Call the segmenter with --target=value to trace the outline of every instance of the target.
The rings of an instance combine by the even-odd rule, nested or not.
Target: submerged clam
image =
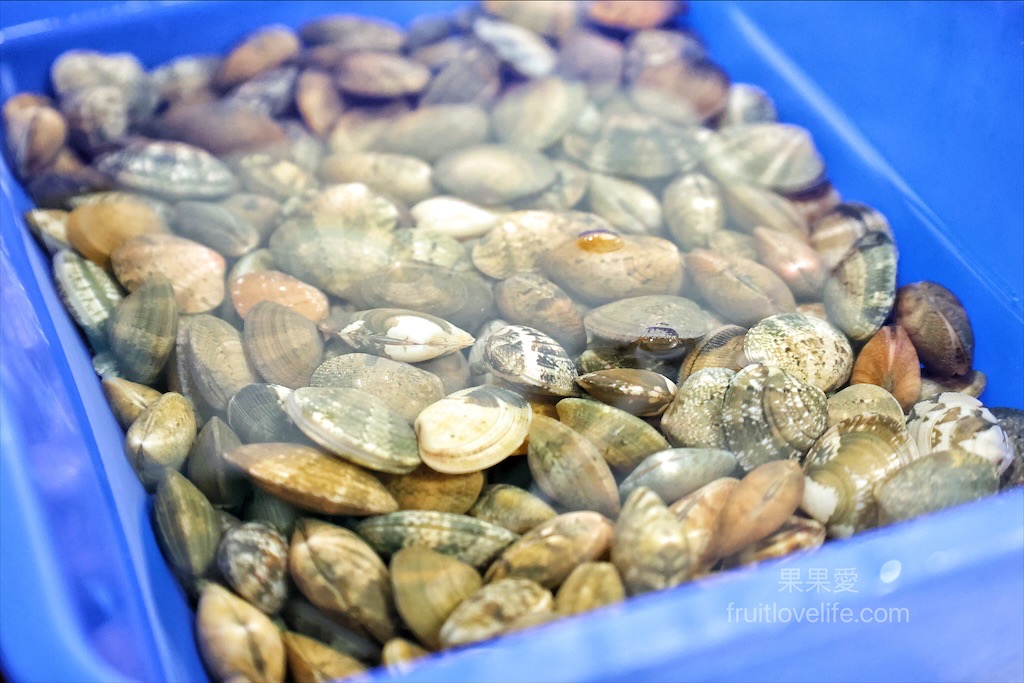
[[[612,406],[588,399],[567,398],[559,402],[556,407],[560,421],[582,435],[596,447],[606,462],[616,471],[627,473],[631,471],[645,458],[655,452],[669,448],[669,444],[661,434],[644,420]]]
[[[587,373],[578,378],[577,383],[590,395],[605,403],[637,416],[657,416],[664,412],[675,395],[677,390],[673,382],[659,373],[647,370],[628,368],[618,368]]]
[[[510,325],[493,333],[487,342],[484,352],[484,357],[487,367],[494,375],[532,391],[555,396],[575,396],[580,393],[574,382],[578,375],[574,364],[564,349],[552,338],[536,329],[520,325]]]
[[[440,647],[439,632],[446,619],[459,604],[482,586],[481,577],[473,567],[457,559],[422,546],[411,546],[398,550],[393,556],[390,563],[390,576],[396,607],[405,622],[421,642],[432,648]]]
[[[314,387],[338,387],[362,390],[381,399],[411,423],[423,408],[443,398],[445,393],[441,381],[433,374],[410,364],[364,353],[349,353],[326,360],[313,371],[309,384]]]
[[[468,333],[446,321],[431,315],[405,309],[379,308],[359,312],[351,323],[339,329],[326,328],[328,320],[321,324],[321,329],[339,338],[359,350],[387,357],[393,360],[409,362],[426,361],[471,346],[474,340]]]
[[[756,123],[729,127],[721,130],[706,142],[704,161],[709,170],[722,182],[747,182],[785,193],[797,192],[811,188],[821,181],[825,173],[824,163],[816,149],[808,131],[797,126],[777,123]]]
[[[764,319],[749,330],[744,337],[743,348],[746,359],[751,362],[772,364],[826,392],[832,392],[845,384],[849,378],[853,364],[853,351],[846,337],[829,323],[800,313],[786,313]]]

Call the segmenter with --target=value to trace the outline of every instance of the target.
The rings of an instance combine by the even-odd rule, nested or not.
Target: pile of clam
[[[492,637],[695,579],[714,571],[815,548],[824,541],[980,497],[1022,482],[1022,412],[982,406],[985,375],[972,367],[972,327],[957,297],[933,281],[897,286],[897,248],[887,219],[871,207],[841,199],[807,130],[777,121],[769,95],[752,85],[730,82],[694,34],[674,27],[681,2],[486,2],[451,15],[421,18],[405,29],[367,18],[328,16],[293,29],[271,25],[244,38],[227,56],[188,55],[147,72],[132,55],[70,51],[51,67],[54,97],[21,93],[3,105],[10,157],[39,207],[26,220],[50,252],[58,290],[95,353],[94,366],[125,434],[125,453],[143,485],[155,493],[154,524],[166,558],[197,606],[198,646],[212,675],[228,680],[326,680]]]

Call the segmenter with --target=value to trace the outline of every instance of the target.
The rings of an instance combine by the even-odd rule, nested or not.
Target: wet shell
[[[612,472],[597,447],[578,432],[556,420],[536,414],[533,419],[529,435],[528,464],[535,481],[543,492],[567,508],[574,510],[594,510],[610,518],[616,517],[619,511],[619,498]]]
[[[794,193],[811,188],[821,182],[825,171],[824,162],[816,149],[808,131],[795,125],[773,123],[756,123],[722,129],[705,143],[704,163],[711,173],[722,182],[745,182],[785,193]]]
[[[412,156],[390,153],[369,151],[334,154],[324,159],[319,168],[319,175],[324,182],[339,183],[364,183],[376,192],[408,204],[414,204],[436,194],[434,174],[429,164],[422,160]]]
[[[627,92],[632,102],[639,108],[681,125],[695,124],[712,119],[726,107],[730,81],[727,73],[718,65],[705,57],[691,59],[678,57],[658,64],[649,63],[629,70],[627,77],[629,82]]]
[[[667,441],[645,421],[624,411],[593,400],[571,398],[560,401],[557,405],[558,416],[563,423],[580,434],[594,444],[606,462],[615,470],[622,473],[630,472],[649,455],[670,447]]]
[[[577,566],[564,581],[559,589],[555,599],[555,609],[558,614],[568,616],[585,612],[625,600],[625,589],[615,566],[609,562],[586,562]]]
[[[804,300],[814,300],[819,297],[827,277],[827,273],[817,252],[807,244],[803,237],[777,231],[762,227],[756,227],[753,232],[760,261],[779,276],[789,287],[797,299]]]
[[[578,351],[586,345],[587,337],[583,319],[572,300],[566,292],[549,280],[535,273],[519,273],[497,284],[495,288],[495,299],[501,316],[514,324],[527,324],[549,335],[570,352]]]
[[[721,449],[727,447],[723,410],[726,392],[736,372],[729,368],[705,368],[692,373],[679,387],[675,397],[663,415],[660,423],[661,429],[671,444],[678,447]]]
[[[720,185],[730,221],[748,234],[761,227],[806,241],[809,227],[806,220],[789,200],[772,191],[757,186],[732,182]],[[835,265],[825,263],[826,271]],[[709,242],[709,246],[715,246]]]
[[[391,559],[390,568],[391,581],[396,607],[404,622],[421,642],[432,648],[440,647],[439,633],[445,621],[460,603],[479,589],[482,584],[481,577],[473,567],[453,557],[441,554],[423,546],[410,546],[397,551]]]
[[[987,385],[987,376],[981,370],[972,370],[963,376],[952,378],[940,378],[925,372],[921,373],[921,389],[919,400],[934,398],[939,394],[952,391],[966,394],[976,398],[983,393]]]
[[[288,558],[291,577],[308,600],[328,613],[350,619],[365,628],[381,643],[394,636],[396,627],[393,611],[391,586],[387,568],[371,547],[352,531],[311,518],[305,518],[298,521],[292,538]]]
[[[580,21],[581,8],[574,2],[563,0],[543,0],[527,4],[511,0],[484,0],[483,7],[491,14],[545,36],[561,37],[571,33]]]
[[[108,345],[116,357],[120,371],[125,379],[144,384],[152,384],[164,367],[174,347],[178,322],[178,309],[171,284],[166,278],[156,277],[143,284],[121,301],[110,315],[106,328]]]
[[[187,457],[197,432],[196,421],[191,404],[183,395],[169,391],[143,411],[127,431],[125,439],[125,452],[133,468],[146,488],[151,489],[155,487],[166,469],[179,470]]]
[[[461,329],[444,320],[431,315],[410,310],[393,308],[380,308],[359,312],[351,323],[339,330],[321,326],[324,331],[335,335],[358,350],[384,356],[398,361],[417,362],[456,352],[473,344],[473,337]]]
[[[461,272],[471,269],[472,265],[469,258],[469,248],[454,237],[428,230],[418,230],[414,228],[400,228],[395,234],[394,258],[397,262],[408,261],[436,266]]]
[[[852,250],[839,263],[832,272],[823,292],[823,300],[830,319],[854,341],[865,341],[878,330],[892,311],[896,296],[897,250],[891,238],[883,232],[871,232],[857,242]]]
[[[414,156],[429,162],[434,162],[448,153],[461,148],[481,144],[487,139],[490,125],[486,111],[472,104],[442,104],[433,106],[422,107],[399,116],[389,123],[374,147],[381,150]]]
[[[656,196],[641,184],[592,172],[589,177],[588,195],[590,209],[624,234],[644,234],[657,235],[661,230],[663,219],[661,206]]]
[[[325,387],[303,387],[289,394],[285,404],[288,414],[303,432],[324,449],[347,460],[372,470],[398,474],[410,472],[420,464],[415,435],[405,419],[382,400],[356,389]]]
[[[32,209],[23,214],[26,225],[51,255],[71,247],[67,237],[67,224],[69,212],[57,209]]]
[[[714,310],[730,321],[743,325],[752,325],[769,316],[795,310],[796,304],[791,292],[784,282],[770,270],[751,260],[739,257],[727,258],[709,250],[697,249],[686,254],[686,263],[699,292]]]
[[[206,571],[214,559],[221,534],[217,513],[198,489],[175,470],[167,470],[157,487],[153,505],[153,511],[156,535],[164,555],[176,575],[191,587]]]
[[[487,640],[502,633],[518,618],[527,614],[551,611],[554,601],[551,592],[529,579],[509,578],[484,586],[464,600],[450,615],[440,630],[439,643],[445,648]]]
[[[334,620],[295,591],[293,591],[281,612],[282,620],[287,627],[298,633],[325,644],[334,650],[364,663],[378,662],[381,654],[381,645],[355,624],[347,626]],[[293,670],[292,675],[298,679],[300,672]],[[320,679],[315,683],[322,683],[333,678]],[[282,635],[286,640],[290,634],[286,632]]]
[[[886,218],[876,210],[863,204],[851,202],[842,202],[811,225],[810,242],[822,258],[824,266],[831,271],[846,257],[860,239],[869,234],[879,232],[892,237],[892,232]]]
[[[631,0],[597,0],[587,5],[587,17],[598,24],[615,29],[635,30],[640,29],[652,29],[665,23],[677,15],[686,11],[686,4],[677,0],[646,0],[638,3]]]
[[[577,372],[574,364],[564,349],[552,338],[536,329],[519,325],[511,325],[493,333],[487,342],[484,353],[486,365],[493,374],[517,385],[546,395],[559,396],[574,396],[580,393],[575,383]]]
[[[368,669],[356,659],[316,640],[290,631],[284,631],[281,635],[287,657],[288,669],[295,683],[321,683],[363,673]]]
[[[978,399],[961,393],[948,392],[915,404],[908,417],[907,430],[922,454],[947,450],[963,450],[991,462],[1000,476],[1013,462],[1013,450],[997,419]]]
[[[595,560],[605,555],[610,547],[614,527],[606,518],[595,512],[584,511],[564,513],[539,525],[510,546],[492,564],[484,577],[488,583],[511,577],[530,579],[551,590],[557,588],[577,565]]]
[[[384,52],[356,50],[350,53],[343,58],[336,71],[336,84],[343,92],[364,97],[381,98],[390,98],[421,93],[430,81],[430,71],[424,65],[396,54]]]
[[[237,98],[211,102],[202,101],[175,106],[168,110],[155,124],[162,136],[201,148],[215,155],[226,155],[256,150],[282,144],[287,140],[284,131],[268,114],[243,105]]]
[[[205,245],[228,257],[239,257],[256,248],[261,240],[260,235],[255,228],[229,209],[221,205],[205,202],[186,201],[177,203],[175,229],[181,235]]]
[[[939,284],[925,281],[903,286],[897,293],[895,315],[896,323],[905,329],[925,369],[940,377],[947,377],[965,375],[972,367],[974,351],[974,337],[970,322],[961,303],[954,294]]]
[[[683,248],[690,249],[709,246],[708,237],[713,233],[724,228],[726,216],[725,209],[717,183],[705,175],[695,172],[682,175],[667,186],[663,192],[662,199],[665,221],[674,240]]]
[[[856,416],[878,413],[896,420],[904,420],[903,410],[892,394],[881,387],[873,384],[856,384],[848,387],[829,397],[827,401],[827,406],[830,427],[836,425],[843,421]]]
[[[507,529],[518,534],[523,534],[556,516],[554,509],[540,498],[526,490],[509,484],[493,484],[485,488],[467,514]]]
[[[606,37],[601,33],[585,28],[580,28],[560,40],[559,62],[557,68],[557,73],[566,78],[586,84],[590,98],[596,102],[603,102],[618,91],[622,77],[624,50],[621,41]]]
[[[627,498],[615,527],[614,539],[611,550],[611,559],[621,575],[623,583],[631,596],[675,586],[689,579],[696,560],[692,555],[687,536],[681,524],[655,493],[645,487],[638,487]]]
[[[850,379],[852,385],[866,383],[880,386],[892,394],[904,410],[908,410],[921,396],[921,370],[917,352],[905,330],[899,326],[883,326],[863,347],[857,357]]]
[[[218,584],[210,582],[204,586],[196,612],[196,637],[203,660],[216,678],[223,681],[254,680],[282,683],[285,677],[285,658],[284,649],[278,629],[266,615]]]
[[[388,641],[382,648],[381,665],[391,672],[402,673],[410,670],[415,667],[417,660],[428,656],[431,652],[408,640],[396,637]]]
[[[479,496],[485,481],[484,472],[472,472],[464,474],[442,474],[425,465],[420,465],[410,473],[401,475],[381,475],[381,479],[387,489],[395,498],[401,510],[431,510],[465,515]]]
[[[517,146],[492,144],[469,147],[447,154],[438,161],[435,170],[435,179],[443,189],[466,200],[487,206],[500,205],[541,191],[553,183],[555,179],[555,170],[548,158],[533,150]]]
[[[732,493],[739,484],[739,480],[729,477],[723,477],[709,483],[671,505],[668,510],[681,522],[694,563],[691,573],[694,577],[706,575],[721,557],[716,548],[719,537],[719,524],[723,510]]]
[[[404,548],[416,545],[425,546],[446,555],[452,556],[478,569],[485,567],[506,547],[518,539],[519,535],[501,527],[470,516],[433,511],[403,511],[370,518],[358,524],[357,531],[380,555],[389,556]]]
[[[148,386],[130,381],[119,377],[104,377],[100,383],[105,397],[119,423],[123,429],[127,430],[140,414],[162,396],[160,392]]]
[[[437,376],[405,363],[401,363],[377,356],[359,353],[353,353],[336,357],[322,363],[313,373],[309,384],[315,387],[335,387],[355,389],[369,393],[384,401],[411,423],[424,407],[444,397],[443,387]]]
[[[676,384],[659,373],[647,370],[627,368],[618,368],[588,373],[578,378],[577,382],[591,396],[602,402],[637,416],[657,416],[664,412],[676,394]]]
[[[725,562],[727,566],[747,565],[812,551],[822,545],[826,537],[826,530],[821,524],[814,520],[793,515],[779,530],[760,541],[751,545]]]
[[[550,74],[554,68],[557,60],[557,53],[542,37],[531,31],[511,23],[480,16],[474,20],[472,27],[474,35],[481,41],[490,46],[501,60],[508,64],[518,73],[529,78],[539,78]]]
[[[514,392],[499,387],[479,386],[456,392],[425,408],[416,419],[415,426],[420,455],[424,463],[438,472],[453,474],[481,471],[505,459],[522,443],[528,432],[533,413],[528,403]]]
[[[440,195],[423,200],[411,208],[410,212],[415,222],[417,231],[442,234],[461,240],[476,238],[486,234],[500,220],[497,213],[461,199],[445,195]]]
[[[295,278],[275,270],[267,270],[244,274],[230,281],[230,297],[235,310],[244,320],[252,308],[263,302],[273,302],[283,306],[314,322],[322,320],[328,313],[328,299],[321,291]]]
[[[737,325],[724,325],[711,330],[695,344],[685,357],[680,368],[678,380],[681,383],[700,370],[708,368],[726,368],[736,372],[749,364],[744,352],[744,336],[747,330]]]
[[[501,86],[500,71],[501,64],[494,52],[486,46],[472,43],[467,43],[452,58],[446,62],[420,97],[420,106],[450,103],[471,103],[487,107],[493,102]]]
[[[147,234],[134,237],[123,243],[111,253],[111,264],[118,279],[129,291],[133,291],[143,283],[155,276],[164,276],[170,280],[181,313],[205,313],[219,306],[225,297],[224,282],[226,266],[224,259],[220,254],[202,245],[187,239],[170,235]]]
[[[279,611],[287,596],[287,575],[288,543],[276,530],[259,523],[245,523],[227,530],[222,536],[217,553],[217,563],[223,576],[237,593],[266,614],[273,614]]]
[[[96,264],[81,257],[66,248],[56,253],[53,259],[53,275],[61,299],[68,311],[85,333],[94,351],[101,351],[107,347],[106,330],[107,321],[124,296],[117,284],[109,274]]]
[[[707,331],[707,319],[700,307],[690,300],[683,297],[666,295],[650,295],[621,299],[593,309],[585,315],[584,322],[587,330],[592,336],[623,346],[637,344],[644,350],[660,356],[673,356],[680,355]]]
[[[832,325],[813,317],[798,313],[786,313],[769,317],[758,323],[745,334],[743,345],[744,355],[749,362],[775,365],[797,378],[813,385],[825,392],[832,392],[845,385],[850,376],[853,365],[853,351],[846,337]]]
[[[736,457],[730,452],[718,449],[707,449],[675,448],[654,453],[643,460],[619,485],[620,496],[625,499],[637,488],[643,486],[654,492],[667,504],[673,503],[714,480],[732,474],[737,467]]]
[[[367,231],[392,231],[398,225],[399,209],[393,201],[374,191],[360,181],[330,185],[295,196],[286,201],[281,209],[282,213],[290,218],[310,218],[314,224],[321,227],[337,226],[350,230],[360,229]]]
[[[262,73],[270,70],[284,63],[296,55],[300,49],[300,43],[298,37],[290,28],[278,25],[268,26],[249,34],[238,44],[234,47],[221,64],[215,78],[216,83],[221,87],[228,87],[248,80]]]
[[[383,19],[353,15],[332,14],[315,18],[300,26],[299,34],[303,42],[309,45],[317,45],[340,43],[351,49],[370,49],[384,51],[397,51],[402,47],[405,37],[403,29]]]
[[[718,118],[718,128],[731,126],[758,123],[774,122],[778,119],[774,103],[768,94],[762,89],[755,85],[744,83],[734,83],[730,85],[725,108]]]
[[[778,530],[793,514],[802,501],[804,490],[804,476],[798,463],[791,461],[776,461],[763,464],[748,473],[733,489],[721,512],[715,549],[718,554],[725,556],[731,555],[763,539]]]
[[[215,199],[229,194],[237,188],[237,181],[229,168],[203,149],[179,142],[136,142],[102,156],[96,160],[95,165],[98,170],[112,178],[120,188],[152,194],[174,200],[195,198],[200,199]]]
[[[1004,471],[1002,478],[1003,486],[1008,487],[1024,483],[1024,411],[1019,409],[1004,407],[997,407],[991,409],[1005,435],[1014,453],[1014,460],[1012,465]]]
[[[111,253],[133,237],[144,234],[167,233],[167,226],[157,213],[143,203],[134,200],[114,203],[85,204],[74,209],[67,215],[67,240],[81,255],[106,269],[111,267]]]
[[[693,170],[700,153],[698,136],[690,130],[672,126],[651,115],[636,113],[608,115],[595,126],[590,124],[586,110],[579,121],[585,122],[567,133],[563,140],[563,149],[566,155],[594,172],[642,180],[662,178]]]
[[[999,478],[989,461],[960,449],[938,451],[925,455],[902,468],[879,485],[875,490],[879,511],[879,524],[885,524],[906,520],[917,516],[964,503],[996,493],[999,488]]]
[[[263,523],[275,529],[285,537],[289,538],[301,513],[297,508],[277,497],[258,488],[253,488],[251,497],[242,509],[242,517],[248,521]],[[294,596],[288,602],[295,602]]]
[[[549,211],[520,211],[504,215],[497,224],[493,224],[472,247],[472,262],[485,275],[498,279],[505,279],[517,273],[539,270],[538,260],[545,251],[576,238],[578,231],[575,221],[565,215]]]
[[[215,317],[204,314],[195,318],[190,325],[188,346],[193,380],[197,391],[214,410],[224,411],[231,397],[241,389],[251,384],[259,382],[259,377],[245,351],[242,335],[231,325]]]
[[[285,443],[261,443],[246,445],[226,453],[225,457],[229,462],[245,471],[257,486],[287,502],[302,508],[329,515],[364,515],[383,514],[397,510],[397,503],[376,478],[358,467],[309,446]]]
[[[492,111],[492,119],[496,135],[501,141],[535,149],[544,149],[559,141],[579,117],[586,102],[586,89],[582,84],[554,77],[533,80],[507,89]]]
[[[271,384],[249,384],[234,394],[229,400],[226,412],[228,423],[243,443],[256,443],[287,442],[311,445],[308,439],[297,427],[288,415],[285,408],[286,399],[291,392],[287,387]]]
[[[247,354],[262,377],[269,383],[278,384],[294,389],[309,385],[310,376],[320,363],[323,352],[323,340],[317,327],[313,322],[283,305],[268,301],[257,303],[249,312],[244,322],[244,341]]]
[[[227,424],[218,417],[209,419],[199,432],[188,455],[186,469],[187,478],[205,495],[212,505],[223,508],[237,508],[243,503],[251,488],[242,473],[228,463],[224,458],[225,453],[242,445],[240,440]]]
[[[878,511],[874,488],[897,470],[918,457],[918,448],[901,422],[877,413],[849,419],[829,428],[819,439],[808,454],[804,465],[805,485],[801,508],[813,518],[826,526],[829,536],[843,538],[878,524]]]

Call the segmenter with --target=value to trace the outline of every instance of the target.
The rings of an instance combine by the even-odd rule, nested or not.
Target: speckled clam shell
[[[723,411],[725,395],[736,372],[728,368],[705,368],[692,373],[679,387],[676,395],[662,416],[660,427],[670,443],[678,447],[708,448],[719,449],[728,447],[725,431]]]
[[[404,622],[420,641],[429,647],[436,648],[440,647],[439,633],[444,622],[458,605],[482,586],[481,577],[473,567],[453,557],[442,554],[423,546],[410,546],[397,551],[390,561],[390,576],[396,607]]]
[[[486,477],[484,472],[480,471],[461,474],[445,474],[436,471],[422,464],[408,474],[383,474],[379,475],[386,488],[395,498],[401,510],[431,510],[465,515],[473,505],[482,491]]]
[[[196,420],[191,403],[183,396],[175,392],[167,392],[144,410],[128,429],[125,438],[125,451],[130,463],[146,489],[155,488],[166,469],[179,470],[187,457],[197,432]]]
[[[303,445],[287,443],[261,443],[242,446],[224,454],[227,460],[244,471],[256,485],[272,495],[301,508],[324,514],[335,515],[341,514],[358,515],[384,514],[397,510],[397,503],[375,477],[355,465],[331,456],[318,449]]]
[[[526,533],[542,523],[557,516],[554,509],[543,500],[529,491],[509,484],[492,484],[485,488],[468,512],[469,515],[502,527],[518,534]]]
[[[294,389],[308,385],[313,371],[320,363],[323,352],[323,340],[315,323],[285,306],[269,301],[259,303],[250,310],[245,319],[243,336],[246,352],[259,373],[267,382],[281,385]]]
[[[499,387],[477,386],[454,393],[424,408],[414,422],[420,455],[427,465],[438,472],[456,474],[483,470],[505,459],[522,443],[528,432],[533,413],[527,401],[514,392]]]
[[[506,214],[472,246],[472,262],[483,274],[503,280],[518,272],[530,272],[539,268],[538,260],[545,251],[575,238],[579,230],[577,222],[562,214],[549,211],[520,211]]]
[[[332,329],[329,318],[321,324],[321,329],[329,334],[333,334],[358,350],[386,357],[396,361],[415,362],[429,360],[471,346],[475,340],[471,335],[447,321],[428,314],[406,309],[380,308],[359,312],[349,324],[340,329]]]
[[[695,563],[689,545],[687,536],[681,524],[654,492],[645,487],[638,487],[627,497],[615,528],[615,534],[611,552],[611,559],[621,575],[624,584],[629,594],[634,595],[676,586],[688,579]]]
[[[859,240],[871,233],[880,232],[892,238],[892,232],[886,217],[876,210],[866,205],[854,202],[842,202],[811,224],[810,243],[821,256],[824,266],[829,270],[834,269],[854,247]]]
[[[63,249],[55,254],[53,260],[53,275],[60,298],[75,321],[85,333],[93,350],[97,352],[107,349],[106,329],[107,321],[124,296],[116,281],[100,266],[79,256],[69,249]]]
[[[606,554],[612,541],[613,525],[606,518],[596,512],[582,511],[562,514],[539,525],[510,546],[492,564],[485,576],[487,583],[511,577],[530,579],[552,590],[558,587],[575,567],[584,562],[592,561]]]
[[[628,368],[617,368],[588,373],[578,377],[577,382],[591,396],[602,402],[637,416],[656,416],[663,413],[676,394],[677,388],[674,382],[659,373],[647,370]]]
[[[795,125],[774,123],[755,123],[722,129],[705,143],[704,164],[722,182],[737,181],[751,183],[785,193],[797,192],[811,188],[820,182],[825,172],[824,162],[816,149],[808,131]]]
[[[225,410],[230,399],[236,392],[248,385],[259,382],[259,376],[246,353],[242,336],[236,329],[226,322],[210,315],[203,314],[195,317],[190,326],[188,348],[191,365],[191,372],[197,391],[210,406],[219,412]]]
[[[566,155],[595,172],[624,177],[642,179],[662,178],[691,170],[697,163],[700,152],[699,138],[692,130],[671,125],[650,114],[631,113],[610,115],[595,125],[588,123],[579,124],[564,137],[562,146]],[[580,120],[585,122],[588,115],[585,111]]]
[[[285,647],[289,672],[295,683],[318,683],[322,681],[340,679],[365,672],[367,668],[359,660],[314,639],[291,631],[285,631],[280,634]]]
[[[669,448],[669,444],[661,434],[642,419],[617,408],[593,400],[568,398],[559,402],[556,407],[560,420],[594,444],[606,462],[617,472],[629,473],[645,458],[655,452]]]
[[[619,485],[620,496],[625,499],[637,488],[643,486],[657,494],[662,501],[670,505],[710,482],[733,473],[737,467],[736,457],[728,451],[717,449],[691,448],[674,448],[655,453],[644,459]]]
[[[662,195],[664,218],[673,239],[683,248],[690,249],[709,246],[708,238],[710,234],[724,228],[726,217],[725,207],[717,183],[704,174],[692,172],[681,176],[667,186]]]
[[[287,597],[288,543],[284,537],[271,527],[258,523],[245,523],[227,530],[222,536],[217,553],[217,564],[221,572],[235,592],[266,614],[273,614],[279,611]]]
[[[259,680],[271,683],[283,683],[285,676],[285,659],[284,648],[279,631],[269,617],[225,588],[210,581],[204,586],[196,611],[196,638],[203,661],[218,680]]]
[[[848,387],[828,397],[827,406],[830,427],[852,417],[876,413],[881,414],[896,420],[904,420],[904,415],[901,406],[891,393],[879,386],[871,384],[856,384]]]
[[[907,422],[907,430],[922,454],[938,451],[959,449],[980,457],[991,463],[1001,475],[1013,462],[1013,449],[994,415],[976,398],[960,393],[948,392],[931,399],[918,402],[911,410]]]
[[[729,449],[736,455],[740,465],[748,471],[769,461],[784,459],[797,459],[803,456],[827,426],[827,402],[823,392],[778,368],[761,364],[753,364],[738,372],[731,381],[723,402],[723,427]]]
[[[536,415],[531,424],[528,449],[528,463],[535,482],[546,495],[572,510],[594,510],[610,518],[617,517],[619,510],[619,496],[611,470],[598,448],[579,432],[552,418]]]
[[[390,556],[400,549],[416,545],[425,546],[454,557],[478,569],[485,567],[506,547],[518,539],[519,535],[478,518],[450,513],[421,510],[409,511],[400,511],[367,519],[358,524],[357,531],[379,554]]]
[[[95,163],[96,168],[113,179],[120,188],[164,197],[175,200],[184,199],[216,199],[231,193],[237,188],[237,181],[229,168],[203,149],[179,142],[136,142],[102,156]]]
[[[532,391],[554,396],[575,396],[580,393],[575,381],[578,375],[574,363],[564,349],[552,338],[536,329],[520,325],[510,325],[493,333],[487,342],[484,352],[484,358],[488,369],[496,376]]]
[[[184,313],[203,313],[213,310],[222,303],[225,295],[224,281],[226,265],[223,257],[211,249],[191,240],[171,235],[152,234],[136,236],[126,241],[111,252],[111,266],[120,283],[131,292],[154,276],[165,276],[171,281],[180,311]]]
[[[285,442],[307,444],[311,443],[294,423],[285,410],[285,402],[292,392],[289,388],[273,384],[254,383],[243,387],[230,398],[226,411],[227,421],[242,443],[260,443]]]
[[[466,148],[450,153],[438,160],[435,170],[435,180],[442,189],[456,196],[484,206],[497,206],[541,191],[553,183],[555,179],[555,170],[548,158],[534,150],[510,145],[485,144]]]
[[[299,429],[322,448],[340,457],[372,470],[398,474],[410,472],[420,464],[415,434],[406,420],[383,400],[356,389],[328,387],[303,387],[292,392],[286,399],[286,410]]]
[[[408,364],[373,355],[361,353],[350,353],[326,360],[314,370],[309,385],[316,387],[335,387],[355,389],[371,394],[384,401],[411,423],[423,408],[443,398],[445,394],[442,383],[435,375]]]
[[[490,114],[496,137],[502,141],[535,149],[544,149],[559,141],[577,120],[586,102],[586,89],[583,84],[553,76],[531,80],[506,90],[495,105]]]
[[[555,608],[557,613],[568,616],[585,612],[625,600],[625,589],[615,565],[609,562],[586,562],[577,566],[563,582],[555,597]]]
[[[884,232],[872,232],[862,237],[832,271],[823,291],[823,300],[830,320],[854,341],[864,341],[877,332],[891,312],[895,303],[896,291],[897,249],[891,238]]]
[[[511,323],[528,325],[549,335],[571,353],[577,352],[586,346],[587,336],[582,317],[575,303],[567,293],[551,281],[536,273],[518,273],[496,284],[495,299],[500,315]]]
[[[805,488],[801,508],[813,518],[826,526],[829,536],[843,538],[878,524],[878,510],[874,492],[875,487],[900,468],[918,457],[919,449],[901,422],[877,413],[848,419],[830,428],[822,435],[808,454],[805,463]]]
[[[179,316],[172,285],[166,278],[158,277],[147,282],[126,297],[118,304],[109,317],[106,326],[107,342],[111,351],[117,359],[119,369],[124,379],[150,385],[160,374],[174,349]]]
[[[996,493],[999,489],[999,476],[991,465],[990,461],[959,448],[946,451],[938,451],[925,455],[903,467],[877,486],[874,493],[878,503],[880,525],[905,520],[938,510],[964,503]]]
[[[371,547],[361,538],[350,530],[310,518],[298,520],[291,542],[288,559],[290,573],[300,591],[314,604],[331,614],[343,615],[362,626],[380,642],[384,642],[394,635],[396,629],[391,588],[387,568]]]
[[[825,392],[833,392],[847,383],[853,366],[853,352],[849,342],[843,334],[831,324],[810,316],[798,313],[785,313],[764,319],[749,330],[744,337],[743,349],[746,357],[751,363],[765,363],[777,366],[794,376],[817,387]]]
[[[725,325],[714,328],[696,342],[684,358],[679,370],[678,382],[682,383],[694,373],[707,368],[724,368],[737,371],[750,364],[744,353],[743,345],[746,329],[736,325]]]
[[[167,470],[157,487],[153,504],[153,519],[157,538],[165,558],[178,577],[190,586],[203,575],[214,560],[221,533],[216,511],[197,488],[175,470]]]
[[[504,632],[518,618],[531,613],[552,611],[554,599],[550,591],[529,579],[510,578],[485,585],[467,598],[453,611],[440,630],[439,639],[441,646],[445,648],[487,640]]]

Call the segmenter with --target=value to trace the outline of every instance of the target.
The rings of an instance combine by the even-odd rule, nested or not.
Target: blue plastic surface
[[[956,292],[970,312],[977,338],[976,365],[990,375],[985,404],[1024,407],[1024,7],[1021,3],[728,3],[694,3],[688,20],[735,80],[756,83],[773,95],[782,119],[808,127],[828,162],[831,178],[845,197],[875,206],[889,218],[901,249],[900,282],[935,278]],[[1019,489],[970,505],[828,545],[816,554],[723,575],[467,650],[445,654],[405,675],[408,680],[1024,680],[1024,491]],[[121,452],[122,434],[108,411],[82,342],[54,294],[47,261],[18,217],[29,204],[6,166],[0,169],[0,628],[0,660],[11,681],[203,680],[205,676],[194,648],[190,613],[156,546],[145,495]],[[0,99],[20,90],[45,88],[48,65],[63,50],[80,47],[137,53],[149,67],[186,52],[221,52],[250,29],[269,22],[296,23],[329,11],[381,12],[402,23],[417,13],[445,11],[458,3],[291,3],[120,3],[62,20],[26,23],[0,33]],[[0,3],[0,26],[18,19],[66,11],[66,3]],[[864,608],[888,610],[905,623],[865,623]],[[846,607],[858,623],[821,623],[825,613],[838,618]],[[815,624],[803,609],[826,605]]]

